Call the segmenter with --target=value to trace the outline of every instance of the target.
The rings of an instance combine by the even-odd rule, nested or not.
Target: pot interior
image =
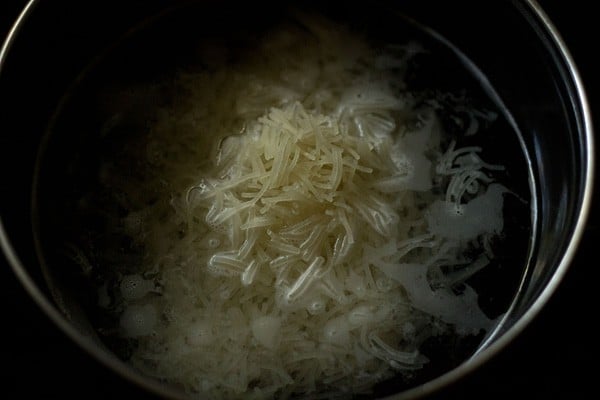
[[[237,4],[229,6],[186,1],[158,1],[122,3],[107,1],[85,3],[62,1],[38,4],[25,21],[6,58],[0,78],[0,101],[3,109],[11,111],[2,118],[16,133],[3,139],[11,153],[4,170],[14,171],[5,178],[12,195],[2,199],[2,221],[20,265],[62,314],[65,323],[93,342],[92,353],[111,354],[110,366],[118,370],[127,368],[120,359],[126,359],[130,351],[129,342],[110,334],[110,325],[98,306],[98,282],[102,277],[86,270],[90,255],[64,246],[105,228],[105,222],[96,215],[74,212],[98,184],[99,168],[108,153],[127,158],[136,152],[121,152],[136,137],[143,142],[148,121],[166,103],[179,101],[172,82],[181,70],[210,67],[207,56],[190,50],[202,43],[226,40],[228,46],[250,47],[248,39],[289,15],[287,9],[274,7],[258,12],[255,6]],[[411,380],[390,379],[375,387],[375,398],[415,389],[477,359],[485,358],[486,350],[524,318],[533,305],[543,299],[550,282],[563,275],[583,204],[589,150],[585,135],[584,114],[568,62],[532,6],[525,2],[486,4],[470,1],[435,6],[440,12],[431,13],[431,1],[410,1],[392,7],[384,3],[367,11],[346,6],[342,11],[334,5],[310,5],[322,12],[390,42],[412,40],[425,43],[430,52],[417,60],[408,76],[412,88],[425,92],[466,93],[479,109],[491,110],[499,117],[469,144],[483,147],[487,163],[505,166],[499,180],[512,191],[504,201],[505,228],[501,240],[494,244],[495,257],[487,267],[467,281],[479,294],[478,306],[496,323],[488,333],[466,337],[440,336],[424,343],[428,358],[441,360],[418,371]],[[130,159],[118,167],[125,178],[135,180],[136,159]],[[112,248],[130,249],[127,239],[110,233]],[[452,130],[452,121],[465,115],[447,115],[446,128]],[[470,18],[469,15],[494,15],[494,18]],[[502,28],[510,21],[511,30]]]

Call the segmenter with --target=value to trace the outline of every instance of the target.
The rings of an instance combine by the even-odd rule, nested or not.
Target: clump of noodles
[[[119,221],[122,230],[143,253],[133,271],[119,275],[111,300],[105,285],[101,289],[102,304],[118,314],[120,335],[135,341],[131,362],[144,372],[179,385],[200,396],[264,398],[316,393],[328,398],[342,394],[367,393],[373,385],[397,374],[418,370],[429,361],[418,349],[426,339],[450,328],[462,335],[475,335],[490,328],[493,322],[479,309],[476,292],[464,282],[492,259],[489,243],[503,228],[502,204],[505,187],[492,181],[491,173],[502,168],[482,161],[480,147],[461,147],[445,138],[434,108],[416,100],[405,87],[403,73],[411,56],[420,51],[416,44],[387,46],[383,52],[372,49],[366,40],[321,20],[303,20],[307,30],[290,27],[280,28],[239,62],[200,72],[182,72],[177,81],[183,94],[174,105],[164,108],[151,126],[141,153],[150,171],[142,184],[155,200],[150,202],[109,171],[104,182],[120,189],[129,213]]]

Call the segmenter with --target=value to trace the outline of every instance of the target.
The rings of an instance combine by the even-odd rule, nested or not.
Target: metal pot
[[[591,201],[593,161],[593,143],[590,113],[580,78],[567,49],[553,26],[535,1],[483,2],[465,0],[449,4],[433,1],[408,1],[394,5],[401,13],[430,28],[464,57],[464,63],[473,63],[495,90],[490,96],[497,96],[521,133],[520,140],[529,155],[531,187],[535,201],[532,207],[533,231],[525,276],[503,323],[472,357],[457,367],[428,382],[392,396],[399,399],[411,398],[434,393],[483,365],[517,337],[546,304],[567,271],[581,238]],[[119,1],[115,0],[82,2],[63,0],[48,2],[32,0],[25,7],[0,52],[0,95],[1,125],[19,133],[2,136],[2,149],[10,149],[9,157],[2,157],[3,194],[0,204],[0,241],[8,261],[26,290],[47,316],[76,343],[105,365],[130,381],[158,395],[170,398],[183,398],[182,392],[138,374],[106,348],[96,336],[85,315],[69,297],[68,282],[42,267],[36,252],[31,205],[33,181],[36,160],[45,132],[62,97],[99,55],[137,26],[162,15],[165,9],[194,3],[183,0]],[[493,14],[493,18],[474,17]]]

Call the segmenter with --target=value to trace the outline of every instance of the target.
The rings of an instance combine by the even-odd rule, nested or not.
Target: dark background
[[[587,398],[597,390],[597,376],[600,368],[596,365],[600,335],[596,327],[599,301],[595,294],[599,291],[597,265],[593,257],[598,235],[598,211],[592,208],[592,214],[575,260],[556,293],[540,314],[514,342],[482,368],[432,398],[437,399],[466,399],[515,397],[556,399],[569,398]],[[0,374],[0,398],[5,399],[40,398],[53,399],[127,397],[149,399],[153,398],[105,368],[77,347],[49,321],[23,290],[4,259],[0,257],[0,307],[2,314],[0,325],[0,357],[2,368]],[[592,10],[595,2],[580,0],[539,0],[567,44],[581,73],[589,98],[595,120],[600,121],[600,88],[597,75],[600,69],[596,54],[600,28]],[[24,4],[25,0],[0,0],[0,37],[3,38]]]

